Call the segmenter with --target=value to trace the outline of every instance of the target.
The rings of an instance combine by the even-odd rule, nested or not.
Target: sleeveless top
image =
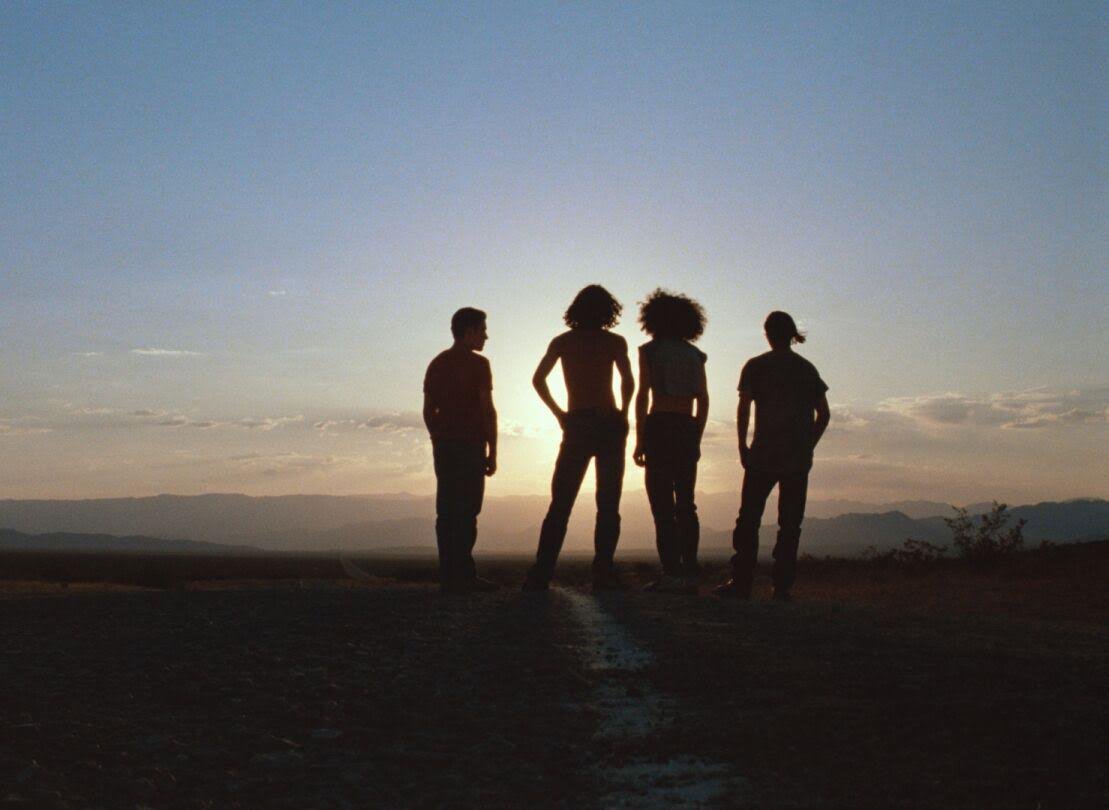
[[[642,358],[645,359],[650,372],[652,390],[660,395],[691,397],[701,393],[702,370],[707,359],[707,355],[686,341],[677,339],[664,338],[653,340],[641,346],[639,350]]]

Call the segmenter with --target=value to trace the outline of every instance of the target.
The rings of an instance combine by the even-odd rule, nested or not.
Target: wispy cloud
[[[86,351],[84,352],[77,352],[73,353],[75,356],[87,358],[101,357],[104,356],[104,353],[99,351]]]
[[[251,453],[232,456],[229,460],[235,468],[245,473],[268,477],[303,474],[325,470],[334,467],[340,463],[336,457],[329,455],[310,455],[293,452],[279,452],[277,453]]]
[[[1009,429],[1109,423],[1109,385],[1082,389],[1062,389],[1040,388],[1014,392],[1003,392],[983,397],[972,397],[955,392],[933,395],[887,399],[878,406],[879,411],[899,415],[924,426],[935,427],[965,426]]]
[[[302,422],[304,419],[303,415],[292,416],[249,418],[241,419],[235,422],[227,423],[230,426],[253,430],[270,431],[288,425]]]
[[[247,417],[233,420],[197,419],[182,415],[171,415],[155,423],[161,427],[187,427],[206,430],[211,429],[230,429],[253,430],[268,432],[287,425],[303,422],[303,415],[272,417]],[[164,416],[151,412],[150,415]]]
[[[544,435],[545,431],[542,427],[532,424],[519,422],[511,420],[501,420],[499,426],[500,436],[505,437],[527,439],[534,439]]]
[[[43,434],[52,432],[51,428],[39,426],[31,426],[23,424],[7,419],[0,419],[0,437],[18,437]]]
[[[1050,427],[1056,425],[1099,424],[1109,424],[1109,406],[1099,411],[1076,408],[1060,412],[1050,412],[1033,415],[1003,425],[1003,427],[1025,429]]]
[[[132,354],[143,356],[170,357],[192,357],[203,356],[203,353],[189,350],[158,348],[136,348],[129,351]]]
[[[267,294],[272,297],[284,297],[288,294],[286,290],[282,289],[276,289],[272,290],[269,290]]]
[[[320,432],[336,433],[366,430],[371,430],[385,432],[401,432],[423,430],[424,426],[421,413],[415,412],[398,412],[359,418],[336,418],[319,420],[313,423],[312,427]]]
[[[104,407],[90,406],[70,406],[69,413],[76,416],[104,416],[114,414],[118,412],[116,409]]]

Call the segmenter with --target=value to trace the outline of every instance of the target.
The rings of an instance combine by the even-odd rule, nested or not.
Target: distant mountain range
[[[234,553],[260,553],[256,548],[178,539],[169,539],[141,536],[121,536],[94,534],[53,533],[37,535],[30,535],[7,529],[0,529],[0,551],[98,552],[191,553],[221,554]]]
[[[1,500],[0,513],[0,548],[35,546],[118,550],[213,551],[235,546],[275,551],[375,551],[434,548],[434,503],[431,497],[410,495],[253,497],[236,494],[85,500]],[[909,537],[943,544],[950,536],[942,518],[953,515],[951,506],[926,500],[876,504],[848,501],[814,501],[808,506],[801,547],[812,554],[854,555],[871,545],[881,549],[899,545]],[[1063,542],[1109,536],[1109,500],[1078,499],[1013,507],[1013,519],[1026,518],[1025,537],[1033,543],[1045,539]],[[543,496],[489,497],[480,520],[479,549],[486,552],[533,553],[547,501]],[[707,551],[727,549],[737,504],[734,493],[701,495],[699,505],[703,529],[702,547]],[[644,498],[639,493],[625,498],[621,545],[625,548],[653,548],[653,525]],[[583,496],[569,528],[567,550],[591,549],[593,499]],[[763,547],[773,544],[775,506],[768,505]],[[972,514],[988,511],[990,504],[973,504],[967,507]]]

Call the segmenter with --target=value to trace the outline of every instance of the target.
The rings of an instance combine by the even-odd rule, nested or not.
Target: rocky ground
[[[1055,577],[916,576],[812,565],[795,604],[767,603],[764,584],[751,604],[640,593],[589,595],[582,563],[563,565],[562,587],[545,595],[517,593],[523,562],[504,560],[485,565],[505,589],[475,596],[441,596],[428,581],[427,562],[361,562],[376,578],[366,583],[345,578],[317,560],[308,569],[316,579],[174,580],[171,587],[0,582],[0,800],[18,807],[652,807],[656,806],[1070,808],[1109,805],[1104,728],[1109,727],[1109,635],[1089,565]],[[628,565],[629,577],[641,580],[651,567]]]

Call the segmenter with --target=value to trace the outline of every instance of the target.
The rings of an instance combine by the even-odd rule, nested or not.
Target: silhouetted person
[[[477,517],[481,510],[484,493],[484,478],[495,474],[497,463],[497,422],[492,397],[492,377],[488,360],[477,353],[482,350],[487,339],[486,313],[467,307],[457,311],[450,322],[455,344],[432,359],[425,375],[423,417],[432,441],[437,484],[436,503],[436,527],[441,587],[446,593],[494,589],[494,584],[477,576],[472,551],[476,541]]]
[[[622,307],[603,286],[589,285],[578,293],[563,317],[570,329],[552,340],[533,377],[533,387],[561,424],[563,436],[552,480],[552,500],[541,529],[536,562],[529,572],[524,588],[528,590],[546,589],[552,576],[565,536],[569,518],[590,460],[595,459],[597,512],[594,539],[593,587],[598,590],[624,587],[615,574],[613,560],[620,529],[619,503],[621,497],[628,428],[628,409],[635,388],[625,339],[608,331],[617,323]],[[569,400],[564,411],[553,398],[545,381],[556,363],[561,361]],[[613,367],[620,372],[622,403],[617,409],[612,391]]]
[[[639,392],[636,398],[637,442],[632,456],[637,465],[645,467],[646,489],[655,526],[657,548],[663,571],[663,577],[647,586],[648,590],[666,593],[695,593],[698,568],[699,523],[694,495],[701,440],[707,420],[708,400],[705,365],[706,355],[691,344],[704,332],[705,314],[700,304],[686,296],[671,294],[657,288],[641,306],[639,320],[642,329],[654,339],[639,348]]]
[[[737,419],[739,453],[745,471],[739,513],[733,536],[732,579],[716,590],[722,597],[750,598],[757,557],[759,528],[768,496],[776,484],[779,488],[778,533],[773,553],[774,599],[788,601],[795,576],[797,552],[806,502],[808,477],[813,461],[813,451],[828,425],[830,413],[825,393],[828,388],[812,363],[792,351],[791,345],[805,340],[789,314],[777,311],[769,314],[763,327],[772,350],[749,360],[741,370]],[[751,402],[755,404],[755,437],[748,448],[747,435]]]

